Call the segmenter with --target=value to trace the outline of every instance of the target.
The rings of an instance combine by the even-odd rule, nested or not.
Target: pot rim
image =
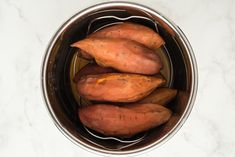
[[[195,101],[198,87],[198,72],[197,65],[194,53],[192,48],[188,40],[185,35],[177,25],[157,11],[143,5],[137,3],[129,2],[125,2],[109,2],[101,3],[94,5],[82,10],[74,15],[70,18],[63,24],[59,28],[50,41],[47,47],[42,64],[41,69],[41,88],[42,94],[44,98],[46,108],[55,125],[65,137],[66,137],[71,141],[82,148],[90,152],[101,155],[126,155],[135,154],[135,155],[144,153],[162,145],[175,135],[183,125],[191,112]],[[192,86],[188,102],[185,110],[178,122],[175,125],[169,132],[158,140],[149,145],[135,150],[125,151],[114,151],[104,150],[99,148],[95,148],[92,146],[84,142],[79,140],[74,136],[67,130],[65,129],[57,118],[52,108],[48,96],[47,91],[46,78],[45,80],[47,66],[50,53],[54,45],[58,38],[65,29],[72,23],[80,17],[90,12],[108,7],[122,7],[120,6],[131,7],[143,10],[158,17],[160,19],[169,25],[171,29],[173,29],[182,41],[183,45],[187,50],[189,58],[189,62],[192,69],[192,81],[191,86]]]

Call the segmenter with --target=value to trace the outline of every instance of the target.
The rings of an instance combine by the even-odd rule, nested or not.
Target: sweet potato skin
[[[138,43],[130,40],[122,39],[99,38],[95,38],[91,37],[93,38],[87,38],[83,40],[77,42],[72,45],[72,46],[77,47],[85,51],[90,55],[95,58],[95,61],[101,66],[105,67],[109,67],[119,70],[117,71],[132,73],[151,75],[158,73],[162,67],[162,63],[160,58],[155,52],[141,44]]]
[[[109,74],[88,75],[83,77],[78,81],[77,86],[77,90],[80,96],[86,99],[91,100],[101,101],[118,102],[134,102],[139,100],[146,96],[150,93],[156,88],[163,85],[165,82],[164,78],[158,77],[154,77],[135,74],[115,73],[107,73]]]
[[[136,110],[132,108],[121,107],[112,105],[100,104],[96,104],[98,105],[93,105],[85,107],[79,109],[79,117],[82,123],[89,128],[108,136],[125,137],[130,137],[141,132],[145,131],[160,125],[166,122],[170,119],[171,114],[170,110],[160,105],[154,104],[139,104],[139,108],[148,108],[143,111],[139,110]],[[150,106],[151,110],[147,110]]]
[[[75,83],[79,81],[81,77],[88,75],[102,74],[107,73],[115,72],[115,70],[111,68],[102,67],[97,65],[98,64],[92,63],[90,63],[86,65],[83,68],[82,67],[78,73],[77,72],[73,80]]]
[[[116,24],[116,25],[104,28],[88,36],[91,37],[100,37],[115,38],[119,38],[132,40],[142,44],[151,49],[156,49],[158,48],[165,43],[161,36],[151,29],[145,26],[128,22],[125,22],[121,24]]]
[[[166,105],[175,98],[177,94],[177,90],[168,88],[159,88],[155,90],[150,94],[138,102],[141,103],[147,103],[160,104],[164,106]]]
[[[165,43],[162,37],[151,29],[145,26],[128,22],[124,22],[124,23],[104,28],[100,30],[89,35],[88,37],[97,37],[114,38],[118,38],[132,40],[142,44],[151,49],[156,49],[158,48]],[[94,58],[86,52],[82,50],[81,50],[79,51],[78,52],[78,56],[88,60],[90,60]]]

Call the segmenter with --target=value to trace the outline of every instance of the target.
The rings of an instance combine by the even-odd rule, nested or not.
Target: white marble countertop
[[[43,0],[39,1],[33,0],[0,0],[0,70],[1,68],[0,80],[0,157],[6,157],[11,156],[40,157],[55,156],[59,157],[76,156],[97,156],[84,150],[70,142],[54,125],[46,110],[42,96],[40,86],[40,73],[43,56],[48,43],[51,37],[63,22],[77,12],[89,6],[101,2],[105,2],[102,0]],[[158,10],[178,24],[184,32],[193,46],[198,64],[199,76],[199,84],[198,95],[192,112],[185,124],[175,136],[162,146],[141,156],[189,157],[187,156],[204,157],[235,157],[235,95],[235,47],[235,0],[180,0],[176,1],[168,0],[154,0],[148,1],[136,0],[132,2],[138,2]]]

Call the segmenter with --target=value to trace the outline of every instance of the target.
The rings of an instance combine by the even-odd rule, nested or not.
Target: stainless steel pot
[[[194,103],[197,90],[197,84],[198,80],[197,67],[193,51],[189,42],[179,27],[160,13],[149,8],[138,4],[122,2],[110,2],[96,5],[86,9],[78,13],[72,17],[61,26],[52,39],[46,51],[42,69],[42,88],[47,108],[55,124],[62,133],[69,139],[76,144],[86,149],[97,153],[108,154],[127,154],[138,153],[155,148],[168,140],[181,128],[191,111]],[[83,38],[90,32],[112,22],[128,21],[129,20],[151,27],[154,27],[166,42],[165,47],[167,51],[171,69],[171,80],[169,86],[179,90],[177,97],[172,103],[171,108],[174,113],[172,117],[168,123],[162,126],[152,130],[142,136],[138,142],[128,143],[111,139],[104,139],[97,137],[84,128],[77,117],[77,107],[79,104],[75,100],[71,91],[71,87],[69,79],[69,69],[72,57],[75,53],[70,46],[71,43]]]

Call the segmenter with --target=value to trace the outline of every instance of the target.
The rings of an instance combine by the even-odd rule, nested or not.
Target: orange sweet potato
[[[109,74],[88,75],[83,77],[79,80],[77,84],[77,88],[79,95],[86,99],[91,100],[101,101],[120,102],[134,102],[139,100],[146,96],[150,93],[156,88],[164,84],[165,80],[161,77],[154,77],[135,74],[115,73],[107,73]]]
[[[104,28],[96,32],[91,34],[89,37],[100,37],[115,38],[119,38],[132,40],[140,43],[151,49],[155,49],[158,48],[165,43],[161,36],[151,29],[145,26],[128,22],[125,22],[121,24],[116,24],[116,25]]]
[[[108,136],[125,137],[130,137],[139,133],[150,129],[158,126],[166,122],[170,119],[171,115],[171,111],[163,106],[155,104],[139,104],[138,108],[143,108],[139,110],[133,108],[116,106],[112,105],[99,104],[93,105],[85,107],[79,109],[79,116],[82,123],[89,128]]]
[[[155,90],[151,93],[151,94],[139,101],[139,103],[147,103],[160,104],[165,106],[166,105],[172,100],[174,99],[177,93],[177,90],[168,88],[159,88]]]
[[[83,40],[77,42],[72,45],[72,46],[77,47],[85,51],[90,55],[94,57],[97,63],[98,64],[104,67],[111,67],[120,71],[125,72],[143,74],[152,75],[158,73],[162,67],[162,63],[159,56],[154,52],[141,44],[138,43],[131,40],[121,39],[99,38],[95,38],[91,37],[93,38],[87,38]]]
[[[89,35],[88,37],[99,37],[116,38],[127,39],[135,41],[142,44],[151,49],[155,49],[158,48],[165,43],[161,36],[155,32],[151,29],[145,26],[128,22],[124,22],[124,23],[104,28],[96,32]],[[79,57],[81,57],[85,59],[91,60],[93,57],[86,52],[82,50],[80,50],[78,54],[79,54]]]
[[[86,65],[82,68],[80,70],[75,76],[73,80],[74,80],[75,83],[79,81],[81,77],[88,75],[102,74],[107,73],[115,72],[115,70],[111,68],[107,68],[99,66],[98,65],[93,63],[90,63]]]

